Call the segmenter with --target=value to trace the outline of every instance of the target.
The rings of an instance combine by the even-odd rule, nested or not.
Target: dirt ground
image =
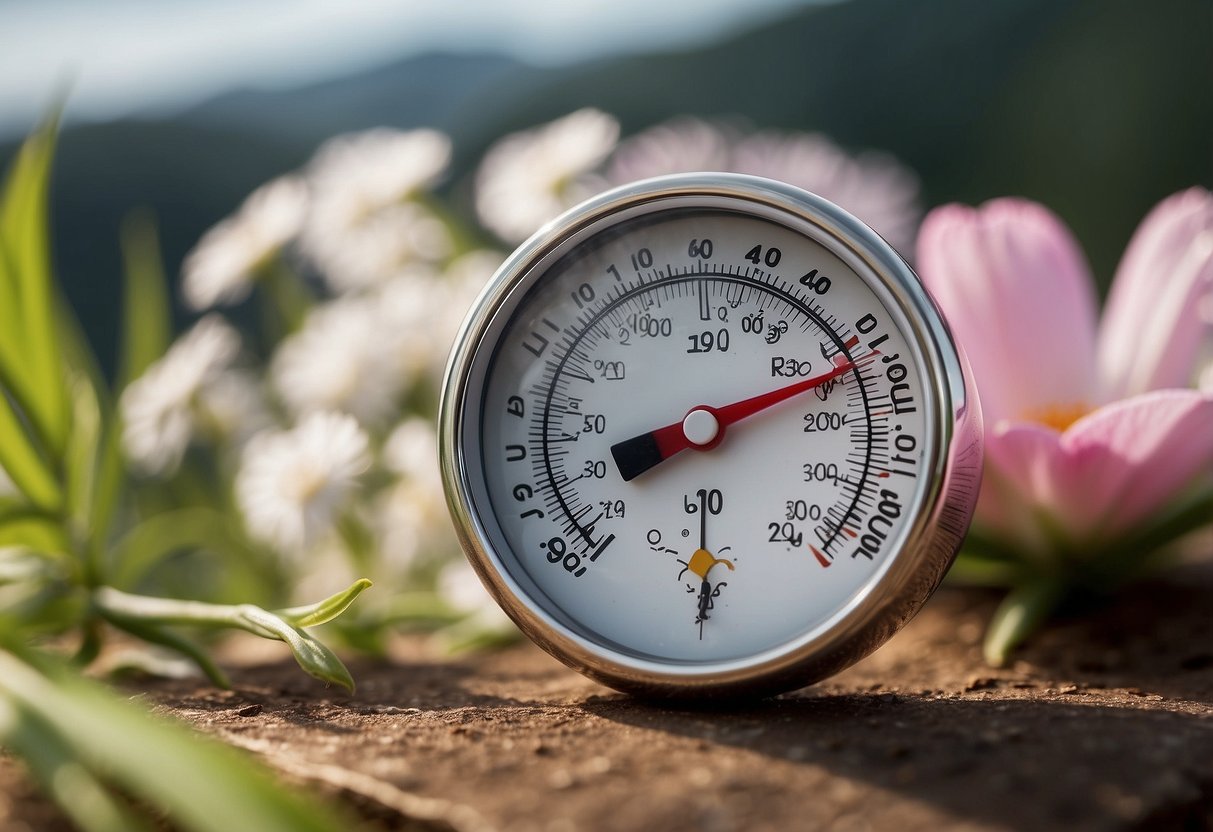
[[[1213,829],[1213,572],[1202,568],[1137,590],[1104,608],[1057,624],[1029,645],[1011,668],[991,671],[980,660],[979,637],[996,599],[987,594],[945,589],[886,647],[841,675],[795,694],[728,710],[664,709],[630,699],[581,678],[529,645],[486,656],[443,659],[404,641],[390,663],[354,662],[359,691],[350,697],[312,682],[287,661],[260,661],[233,668],[235,691],[219,691],[197,682],[149,683],[155,706],[258,756],[292,780],[334,795],[377,828],[481,830],[864,830],[1017,829],[1046,830]],[[0,829],[62,829],[52,810],[24,784],[11,761],[0,761]]]

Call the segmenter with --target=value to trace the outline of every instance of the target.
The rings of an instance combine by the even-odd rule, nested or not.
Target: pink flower
[[[1043,206],[1019,199],[996,199],[976,209],[952,204],[935,210],[925,220],[918,240],[918,264],[924,281],[938,301],[971,362],[987,421],[987,462],[977,524],[1026,556],[1097,555],[1099,546],[1151,521],[1213,467],[1213,396],[1191,389],[1213,339],[1213,194],[1196,187],[1165,200],[1141,223],[1120,265],[1102,320],[1098,322],[1094,286],[1082,253],[1066,226]]]
[[[1120,264],[1101,321],[1098,316],[1094,286],[1082,252],[1066,226],[1043,206],[1020,199],[997,199],[975,209],[953,204],[933,211],[923,223],[918,242],[918,264],[923,280],[942,308],[971,363],[986,417],[986,467],[974,528],[976,538],[1011,556],[1015,584],[1052,585],[1041,597],[1055,604],[1060,586],[1112,568],[1100,558],[1115,554],[1123,563],[1140,563],[1153,547],[1169,541],[1150,532],[1189,498],[1213,499],[1213,388],[1193,389],[1213,353],[1213,194],[1197,187],[1165,199],[1141,223]],[[1017,609],[1004,629],[1025,628],[1034,611]],[[1194,524],[1213,521],[1212,510],[1196,516]],[[1005,649],[991,651],[987,641],[987,657],[1005,658]]]

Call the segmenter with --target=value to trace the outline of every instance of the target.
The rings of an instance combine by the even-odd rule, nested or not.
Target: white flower
[[[298,176],[284,176],[260,187],[247,198],[236,213],[209,230],[186,257],[183,266],[183,292],[188,305],[195,310],[207,309],[216,305],[239,302],[248,296],[252,281],[271,259],[299,233],[307,207],[307,187]]]
[[[623,184],[660,175],[687,172],[729,170],[734,135],[722,128],[695,118],[686,116],[676,118],[648,129],[622,142],[612,155],[606,173],[607,180],[613,184]]]
[[[917,176],[890,155],[873,151],[852,157],[822,134],[801,134],[759,133],[741,140],[734,149],[732,169],[785,182],[820,195],[850,212],[880,233],[898,250],[909,252],[912,248],[921,213],[918,197],[919,188]]]
[[[600,164],[615,146],[619,132],[618,121],[602,112],[587,107],[536,129],[507,135],[488,151],[476,176],[475,206],[478,215],[485,226],[508,242],[520,242],[548,221],[597,190],[578,179]]]
[[[415,199],[436,182],[446,170],[451,154],[450,140],[442,133],[427,129],[408,131],[378,129],[338,137],[324,144],[308,167],[313,191],[312,210],[300,241],[302,250],[320,270],[334,290],[342,292],[375,286],[412,262],[436,262],[450,255],[452,241],[444,223]]]
[[[323,144],[309,164],[309,175],[316,190],[322,193],[348,192],[358,196],[358,201],[344,203],[349,207],[356,207],[365,215],[410,198],[430,187],[443,175],[450,160],[451,143],[448,137],[436,130],[422,129],[407,131],[385,128],[338,136]],[[362,217],[350,217],[355,223]]]
[[[379,549],[386,564],[402,574],[418,563],[432,563],[458,554],[459,549],[446,506],[437,459],[437,443],[434,425],[426,419],[411,418],[397,426],[386,441],[383,450],[384,466],[400,477],[382,496],[377,506],[375,528]]]
[[[821,134],[765,132],[747,135],[737,128],[712,124],[683,116],[653,127],[621,143],[606,168],[606,179],[614,185],[659,175],[695,171],[716,171],[746,173],[785,182],[817,194],[841,206],[883,235],[897,249],[908,252],[912,247],[922,210],[918,202],[918,177],[890,155],[874,152],[852,156]]]
[[[401,476],[441,489],[441,485],[437,462],[437,444],[435,428],[427,419],[414,417],[403,422],[392,431],[384,445],[383,452],[383,461],[388,470]]]
[[[467,614],[474,621],[476,626],[485,629],[499,629],[511,626],[510,620],[488,593],[479,578],[466,559],[461,557],[451,562],[440,574],[438,580],[438,592],[445,602],[457,611]]]
[[[359,222],[345,225],[323,219],[332,204],[347,197],[340,195],[317,208],[316,218],[304,242],[305,250],[334,291],[342,293],[372,288],[413,265],[437,262],[449,256],[453,249],[453,243],[445,224],[421,204],[409,202],[392,205],[362,218]]]
[[[504,261],[504,256],[500,251],[482,249],[469,252],[452,261],[447,267],[444,278],[449,291],[447,304],[442,311],[440,330],[446,341],[447,352],[467,313],[490,279]],[[445,365],[445,353],[441,363]]]
[[[197,395],[195,410],[200,429],[218,439],[240,448],[255,434],[271,425],[273,421],[260,379],[255,373],[244,369],[232,369],[219,374],[202,386]]]
[[[179,464],[196,426],[195,403],[200,392],[210,382],[223,373],[240,351],[240,337],[220,316],[211,314],[205,317],[172,345],[164,357],[153,364],[123,392],[120,405],[123,422],[122,442],[127,455],[134,467],[147,474],[169,473]]]
[[[380,494],[375,504],[372,525],[382,565],[397,575],[406,575],[414,566],[446,561],[460,552],[441,487],[427,482],[402,478]]]
[[[315,413],[305,417],[294,429],[265,431],[254,437],[245,448],[235,484],[236,495],[251,535],[285,553],[300,553],[328,532],[357,487],[358,479],[370,465],[367,436],[351,416],[333,413]]]
[[[344,411],[369,424],[380,424],[392,413],[408,379],[397,372],[391,343],[387,340],[378,303],[373,297],[341,297],[315,308],[309,314],[302,328],[282,342],[270,363],[271,383],[291,412],[297,415],[326,410]]]
[[[455,336],[470,306],[502,260],[500,253],[487,251],[474,251],[454,260],[443,275],[424,269],[413,269],[386,283],[377,294],[376,307],[382,316],[385,333],[381,348],[390,352],[395,373],[409,385],[424,377],[436,382],[440,379]]]

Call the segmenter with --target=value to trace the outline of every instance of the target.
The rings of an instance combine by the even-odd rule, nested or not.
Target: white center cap
[[[719,425],[715,416],[707,410],[696,409],[689,412],[684,419],[682,426],[684,434],[688,441],[696,445],[705,445],[711,443],[717,436],[719,429]]]

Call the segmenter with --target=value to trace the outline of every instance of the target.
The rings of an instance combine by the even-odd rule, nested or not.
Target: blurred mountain
[[[490,142],[504,132],[533,125],[590,104],[614,112],[628,133],[673,115],[740,116],[763,128],[822,130],[849,148],[888,149],[920,173],[928,204],[957,200],[973,203],[1012,192],[1049,203],[1077,231],[1104,286],[1135,224],[1160,197],[1191,184],[1213,185],[1213,3],[1204,0],[1007,0],[852,1],[804,8],[789,17],[706,47],[672,53],[622,57],[542,70],[493,55],[427,55],[349,77],[288,91],[243,91],[224,95],[171,118],[71,127],[64,134],[53,200],[58,272],[94,340],[108,356],[116,330],[119,269],[116,229],[129,209],[148,205],[159,217],[170,274],[202,231],[233,209],[255,185],[304,162],[318,142],[335,133],[382,124],[404,127],[429,124],[451,132],[458,147],[450,194],[466,207],[468,172]]]
[[[281,91],[242,90],[221,95],[183,114],[183,121],[205,127],[220,126],[270,136],[312,147],[337,132],[363,129],[383,125],[402,128],[429,126],[451,129],[459,121],[469,102],[489,91],[525,89],[540,81],[546,73],[501,55],[477,55],[433,54],[414,57],[350,77],[338,78],[298,89]]]

